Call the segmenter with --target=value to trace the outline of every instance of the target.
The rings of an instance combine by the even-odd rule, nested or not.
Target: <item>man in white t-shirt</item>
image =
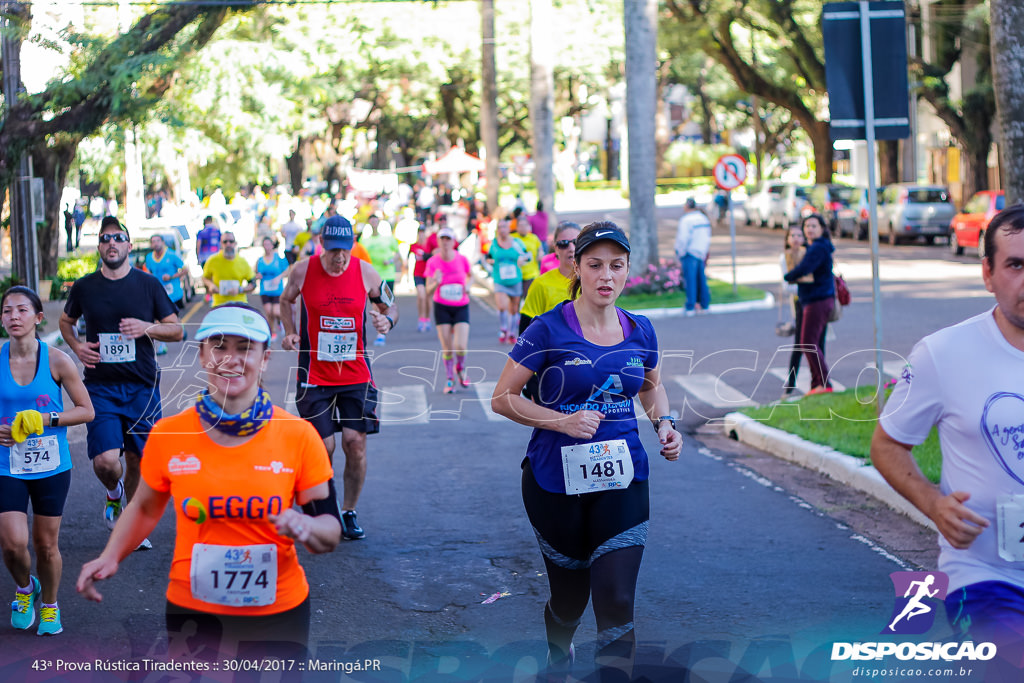
[[[684,212],[679,221],[675,243],[675,251],[681,263],[686,291],[685,316],[695,316],[697,303],[705,313],[710,305],[710,294],[706,278],[705,267],[711,243],[711,225],[706,215],[698,209],[694,198],[687,198],[684,204]]]
[[[292,253],[292,250],[296,236],[305,230],[305,226],[299,223],[296,219],[296,213],[293,209],[288,211],[289,221],[281,225],[280,231],[285,243],[285,255],[290,265],[296,260],[296,254]]]
[[[940,555],[937,568],[950,577],[945,609],[952,626],[977,642],[995,642],[1001,659],[1016,668],[1024,664],[1024,445],[1024,206],[1018,205],[1000,212],[986,231],[982,271],[986,288],[995,295],[995,306],[988,311],[930,335],[918,342],[888,401],[873,438],[870,456],[879,472],[899,492],[934,522],[939,532]],[[912,455],[911,446],[922,443],[937,424],[942,453],[941,481],[938,487],[925,478]]]

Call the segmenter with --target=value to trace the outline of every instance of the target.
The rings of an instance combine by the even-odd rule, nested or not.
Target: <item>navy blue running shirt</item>
[[[565,414],[571,414],[583,410],[598,410],[606,415],[591,439],[576,439],[552,430],[534,428],[527,452],[535,478],[541,487],[550,492],[565,493],[561,450],[565,446],[624,438],[630,450],[636,482],[646,480],[649,475],[648,459],[639,437],[633,398],[642,388],[645,373],[658,365],[658,344],[654,328],[646,317],[624,312],[634,327],[624,341],[614,346],[602,346],[591,343],[570,328],[562,314],[563,302],[550,311],[537,317],[519,338],[509,355],[513,360],[537,373],[539,378],[539,404]]]

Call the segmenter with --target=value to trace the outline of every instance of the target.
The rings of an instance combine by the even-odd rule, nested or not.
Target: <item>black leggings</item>
[[[632,659],[634,648],[633,618],[636,584],[645,544],[649,517],[649,490],[647,481],[633,481],[628,488],[574,496],[546,491],[537,485],[528,460],[523,463],[522,487],[524,504],[542,550],[547,571],[551,596],[544,614],[551,661],[558,662],[567,656],[572,637],[591,597],[596,618],[599,664],[610,659]]]

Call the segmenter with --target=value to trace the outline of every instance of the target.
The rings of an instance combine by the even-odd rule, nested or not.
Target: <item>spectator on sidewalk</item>
[[[694,198],[687,198],[684,205],[684,212],[678,224],[675,246],[675,252],[681,263],[686,291],[685,316],[694,316],[698,303],[704,312],[710,307],[710,294],[707,283],[705,268],[711,241],[711,227],[707,216],[698,209]]]

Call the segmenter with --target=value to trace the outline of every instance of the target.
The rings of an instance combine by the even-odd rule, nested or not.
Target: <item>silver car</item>
[[[940,185],[923,185],[911,183],[899,183],[884,187],[879,205],[879,234],[880,238],[887,234],[889,243],[895,245],[902,241],[914,240],[919,236],[924,236],[929,243],[933,243],[937,237],[944,239],[949,235],[951,222],[956,212],[948,189]]]
[[[778,181],[762,181],[757,190],[750,194],[744,206],[748,224],[761,226],[766,224],[782,199],[782,194],[785,183]]]

